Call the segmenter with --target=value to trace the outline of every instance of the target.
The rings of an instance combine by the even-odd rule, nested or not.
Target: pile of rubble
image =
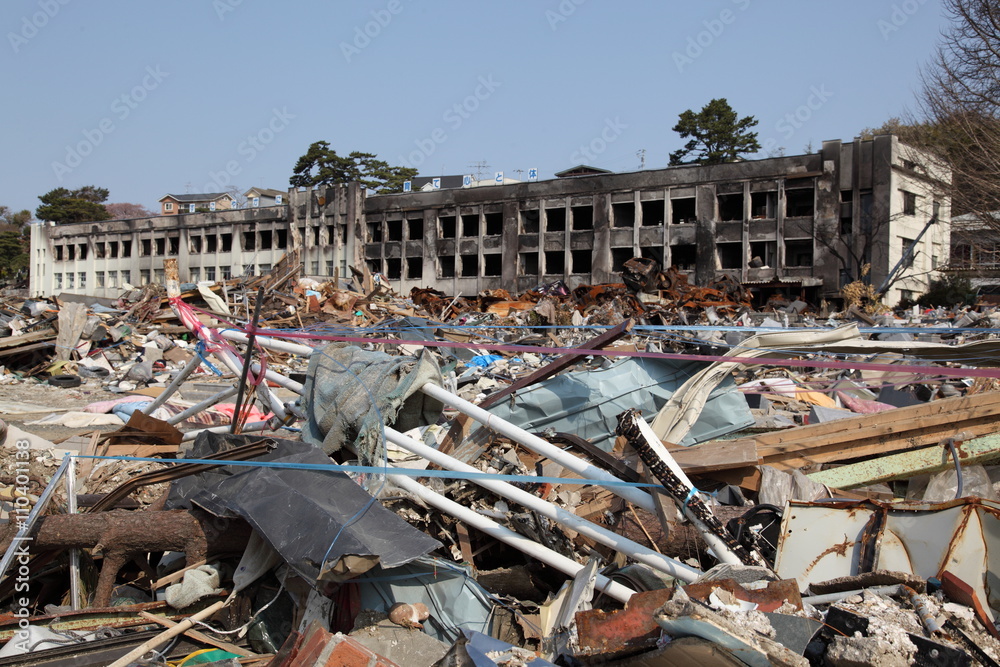
[[[358,273],[350,285],[299,280],[294,260],[253,281],[181,286],[168,260],[166,289],[149,285],[107,305],[92,300],[6,301],[0,315],[5,387],[44,382],[78,393],[72,405],[6,405],[0,484],[0,664],[77,665],[548,665],[771,665],[997,664],[1000,660],[995,560],[1000,552],[1000,385],[998,324],[989,312],[908,311],[899,316],[852,311],[837,315],[792,298],[758,313],[739,284],[688,285],[683,276],[637,258],[627,264],[620,286],[543,286],[517,296],[496,289],[468,299],[417,289],[407,298],[393,293],[381,277]]]

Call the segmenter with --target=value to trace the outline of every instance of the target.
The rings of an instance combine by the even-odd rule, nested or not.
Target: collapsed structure
[[[692,284],[705,285],[724,275],[752,289],[758,308],[775,292],[814,303],[839,300],[839,289],[870,265],[869,281],[880,287],[899,265],[909,270],[884,288],[888,304],[921,295],[949,258],[947,183],[951,178],[918,151],[887,135],[853,142],[827,141],[818,153],[707,166],[693,165],[629,173],[568,177],[529,183],[369,196],[356,184],[288,193],[287,205],[107,222],[32,227],[31,295],[67,293],[114,297],[124,285],[163,284],[162,260],[177,258],[182,282],[265,274],[287,251],[299,251],[305,276],[346,278],[351,268],[383,274],[399,293],[426,287],[457,295],[501,288],[517,292],[560,279],[570,285],[610,283],[631,257],[644,257],[688,275]]]

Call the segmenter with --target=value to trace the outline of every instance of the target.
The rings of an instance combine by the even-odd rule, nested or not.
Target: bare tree
[[[113,203],[105,204],[106,209],[110,215],[111,220],[135,219],[138,218],[151,217],[155,214],[146,209],[143,205],[135,203],[122,202],[120,203]]]

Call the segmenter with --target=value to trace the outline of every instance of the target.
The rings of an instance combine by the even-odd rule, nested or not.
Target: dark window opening
[[[750,247],[751,255],[750,266],[754,268],[771,267],[776,264],[776,259],[777,245],[776,241],[757,241],[755,242],[750,242]]]
[[[522,233],[527,233],[534,234],[540,232],[540,212],[536,209],[533,210],[521,210],[521,227]]]
[[[585,250],[571,250],[572,273],[579,274],[586,274],[591,272],[592,268],[592,251],[589,249]]]
[[[777,192],[772,191],[751,193],[751,219],[774,219],[776,215],[777,203]]]
[[[111,258],[115,258],[119,257],[119,242],[115,241],[109,243],[109,253]]]
[[[810,238],[805,240],[787,240],[785,243],[785,265],[791,267],[809,267],[813,265],[813,243]]]
[[[485,234],[491,236],[502,235],[503,231],[503,215],[499,211],[494,213],[485,213]]]
[[[83,260],[87,259],[88,253],[88,248],[87,244],[79,244],[78,249],[78,259]]]
[[[317,225],[311,228],[313,240],[313,246],[320,246],[320,229]],[[373,224],[377,226],[377,223],[369,223]]]
[[[533,276],[538,275],[539,271],[539,254],[535,252],[533,253],[520,253],[519,258],[519,269],[520,275]]]
[[[739,221],[743,220],[743,202],[744,200],[742,192],[737,194],[721,194],[717,196],[719,212],[719,219],[722,221]]]
[[[683,224],[696,222],[696,197],[691,197],[687,198],[671,199],[672,213],[671,223],[675,224]]]
[[[409,240],[423,240],[423,218],[418,218],[416,219],[407,219],[408,235]]]
[[[620,203],[612,205],[612,227],[633,227],[635,224],[635,207],[634,203]]]
[[[479,264],[478,255],[461,255],[461,277],[478,277],[479,273]]]
[[[439,218],[440,238],[456,238],[456,220],[455,216],[442,216]]]
[[[462,237],[478,237],[479,235],[480,219],[478,213],[474,214],[466,214],[461,216],[462,224]]]
[[[860,193],[859,207],[860,221],[860,230],[862,234],[871,233],[874,221],[873,219],[874,201],[872,192],[869,190]],[[865,260],[868,261],[870,258],[866,256]]]
[[[743,244],[730,242],[728,243],[717,243],[717,249],[719,260],[720,269],[741,269],[744,265]]]
[[[414,258],[407,258],[406,263],[407,270],[406,275],[407,279],[418,280],[422,279],[423,275],[423,258],[412,257]]]
[[[273,235],[272,231],[269,230],[265,231],[260,231],[260,250],[268,250],[272,249],[273,245]]]
[[[386,268],[386,278],[397,280],[401,278],[401,264],[402,262],[400,258],[388,258],[385,260]]]
[[[654,226],[663,225],[665,221],[665,211],[666,209],[664,200],[641,201],[642,226]]]
[[[221,252],[226,253],[231,252],[232,250],[233,234],[229,233],[221,234]]]
[[[972,247],[968,244],[958,244],[952,248],[951,263],[954,268],[966,268],[972,266]]]
[[[242,236],[243,238],[243,242],[242,246],[244,250],[256,250],[256,233],[252,231],[247,232],[243,232]]]
[[[163,238],[158,238],[154,240],[155,246],[155,254],[161,256],[166,254],[166,240]]]
[[[179,255],[179,237],[168,237],[167,242],[168,246],[167,250],[167,254],[172,255]]]
[[[140,256],[150,256],[152,253],[152,241],[149,239],[142,239],[141,242]]]
[[[544,256],[545,262],[545,275],[563,275],[565,272],[565,253],[561,250],[555,251],[546,251]]]
[[[654,260],[658,265],[662,267],[664,263],[664,250],[662,246],[651,246],[649,247],[644,247],[640,249],[640,256],[645,259]]]
[[[217,236],[213,234],[206,237],[206,251],[210,253],[217,252],[218,244],[218,240]]]
[[[502,254],[487,254],[483,256],[483,276],[502,276]]]
[[[132,253],[132,240],[122,240],[122,257],[131,257]]]
[[[791,217],[810,217],[814,215],[815,206],[814,203],[814,188],[798,189],[786,190],[786,216]]]
[[[76,256],[76,246],[71,244],[67,246],[68,255],[67,256],[68,260],[75,260]]]
[[[572,228],[575,230],[590,230],[594,228],[593,206],[578,206],[571,208],[572,216]]]
[[[387,221],[388,235],[388,241],[403,241],[403,235],[402,220],[391,220]]]
[[[381,260],[377,259],[372,259],[366,261],[369,271],[374,274],[382,273]]]
[[[346,245],[347,241],[347,223],[342,223],[338,225],[340,235],[341,245]]]
[[[198,254],[202,252],[202,237],[198,236],[189,237],[189,252],[194,254]]]
[[[368,232],[369,240],[374,243],[381,243],[383,240],[383,232],[381,222],[370,222],[368,225]],[[317,239],[316,244],[319,245],[318,236],[318,229],[317,231]]]
[[[853,230],[853,191],[849,190],[841,191],[840,216],[840,231],[841,235],[851,234]]]
[[[904,215],[912,216],[916,215],[917,209],[917,194],[910,192],[902,191],[903,199],[903,211]]]
[[[455,276],[456,266],[455,256],[440,256],[438,260],[440,271],[439,278],[452,278]]]
[[[61,246],[54,246],[54,257],[56,261],[63,261],[63,254],[64,247],[60,245]]]
[[[326,225],[327,241],[328,244],[334,244],[336,237],[336,229],[335,225],[331,224],[330,225]]]
[[[554,208],[545,210],[546,218],[546,231],[549,232],[566,231],[566,213],[565,208]]]
[[[697,246],[693,244],[672,245],[670,249],[671,264],[681,270],[694,270],[697,258]]]
[[[633,258],[634,254],[631,248],[611,248],[612,258],[612,272],[617,273],[623,271],[625,262]]]
[[[286,229],[280,229],[276,231],[276,244],[278,249],[283,249],[287,248],[287,240],[288,234]]]
[[[106,246],[104,242],[100,242],[95,244],[95,253],[96,257],[100,259],[105,257],[106,250]]]

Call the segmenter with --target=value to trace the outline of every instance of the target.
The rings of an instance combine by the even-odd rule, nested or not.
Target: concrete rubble
[[[763,312],[739,282],[690,285],[686,275],[639,257],[625,263],[620,284],[574,286],[553,282],[519,294],[447,295],[427,288],[396,295],[382,276],[357,271],[350,282],[302,279],[292,254],[266,275],[211,284],[178,284],[173,261],[165,262],[166,284],[126,289],[119,299],[0,297],[0,665],[579,665],[1000,665],[1000,311],[943,308],[890,311],[872,303],[816,304],[775,292]]]

